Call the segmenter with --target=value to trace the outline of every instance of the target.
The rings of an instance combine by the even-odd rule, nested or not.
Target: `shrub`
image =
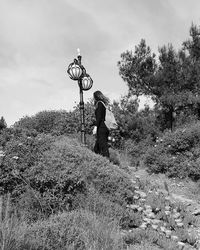
[[[84,210],[80,210],[71,212],[59,214],[51,217],[48,220],[40,221],[29,226],[24,224],[21,228],[20,233],[25,236],[21,240],[21,250],[34,249],[34,250],[45,249],[51,250],[74,249],[81,250],[94,249],[98,250],[102,249],[113,250],[122,249],[123,244],[122,239],[119,233],[119,228],[116,222],[109,222],[104,218],[98,216],[90,212]]]
[[[51,111],[42,111],[38,113],[31,117],[27,116],[22,118],[17,122],[14,125],[14,127],[19,128],[24,128],[30,130],[35,130],[39,133],[43,133],[47,134],[50,133],[54,135],[70,134],[71,133],[77,132],[79,127],[79,121],[78,117],[75,113],[71,112],[63,111],[64,110],[58,111],[53,110]]]
[[[35,220],[41,217],[40,212],[48,215],[60,210],[76,209],[76,199],[81,195],[86,198],[89,194],[89,190],[92,186],[101,195],[112,202],[116,202],[121,205],[132,199],[133,188],[129,179],[125,172],[118,167],[113,165],[105,158],[92,152],[88,149],[80,145],[77,140],[66,137],[54,137],[36,133],[30,137],[26,129],[18,129],[9,130],[7,134],[0,138],[0,140],[4,145],[3,149],[5,154],[1,163],[0,173],[1,173],[0,185],[2,193],[11,192],[12,196],[18,204],[22,211],[21,213],[29,220]]]
[[[173,132],[166,132],[163,137],[158,140],[156,144],[147,151],[145,155],[145,164],[150,172],[159,173],[166,173],[170,176],[180,177],[182,178],[189,177],[197,181],[200,177],[199,164],[200,150],[199,152],[200,140],[200,123],[196,123],[194,124],[190,124],[190,126],[184,128],[180,128]]]
[[[31,167],[39,162],[41,157],[45,151],[49,148],[53,139],[51,136],[40,135],[36,132],[23,129],[6,129],[0,136],[0,144],[3,148],[4,155],[2,158],[0,172],[1,177],[0,180],[0,191],[3,193],[11,192],[16,194],[20,194],[23,190],[25,186],[30,185],[27,183],[28,173]]]
[[[135,167],[137,167],[138,164],[139,166],[139,162],[143,160],[143,156],[144,156],[149,147],[150,146],[152,145],[152,141],[150,137],[147,137],[149,138],[139,141],[141,142],[136,142],[130,139],[125,141],[124,145],[124,149],[123,149],[130,157],[131,161],[131,165]]]
[[[107,159],[101,156],[95,154],[86,148],[82,147],[74,140],[62,137],[53,144],[51,149],[45,152],[37,165],[30,168],[29,171],[31,186],[34,187],[42,193],[44,197],[49,199],[51,201],[50,197],[57,197],[58,203],[64,206],[69,205],[73,208],[73,201],[76,195],[81,194],[87,195],[87,191],[90,186],[93,186],[102,195],[109,198],[112,201],[116,201],[121,204],[131,198],[132,190],[133,189],[129,180],[125,173],[117,167],[109,163]],[[51,205],[55,204],[55,200],[51,200],[53,201]]]

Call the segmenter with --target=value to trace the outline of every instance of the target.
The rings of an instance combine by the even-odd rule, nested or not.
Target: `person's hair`
[[[101,91],[96,91],[93,93],[94,101],[95,106],[96,105],[98,101],[101,101],[106,105],[110,104],[109,103],[109,98],[104,95]]]

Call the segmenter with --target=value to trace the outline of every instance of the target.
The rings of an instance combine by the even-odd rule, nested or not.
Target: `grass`
[[[26,178],[30,177],[30,185],[34,191],[40,184],[44,192],[38,196],[44,208],[46,202],[48,206],[60,201],[59,208],[52,210],[51,215],[43,218],[39,217],[28,221],[22,216],[25,211],[32,215],[36,212],[31,206],[37,206],[41,209],[35,196],[30,192],[25,192],[18,198],[22,201],[16,204],[14,209],[10,195],[0,198],[0,215],[1,219],[0,236],[1,250],[41,250],[60,250],[64,249],[75,250],[86,250],[161,249],[176,249],[184,243],[186,247],[196,247],[196,232],[191,231],[197,226],[195,218],[185,210],[184,206],[170,202],[168,195],[174,190],[168,178],[162,175],[149,175],[143,170],[130,174],[128,156],[118,151],[111,153],[116,164],[112,164],[106,159],[93,153],[75,141],[65,137],[58,137],[41,157],[36,166],[32,166]],[[73,206],[67,207],[64,202],[66,197],[73,198]],[[177,241],[171,236],[178,236]],[[77,186],[77,182],[85,185]],[[14,213],[15,209],[19,209],[18,213]],[[26,202],[22,202],[23,195]],[[22,204],[29,204],[26,208]],[[194,195],[196,190],[191,189]],[[160,192],[161,187],[165,192]],[[188,183],[188,190],[191,188]],[[177,218],[173,217],[178,213]],[[139,179],[135,176],[139,174]],[[178,223],[175,219],[180,219]]]

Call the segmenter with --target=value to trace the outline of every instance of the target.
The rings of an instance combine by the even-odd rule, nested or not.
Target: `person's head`
[[[109,99],[104,95],[103,94],[101,91],[96,91],[93,93],[94,101],[95,106],[98,101],[101,101],[106,105],[110,104],[109,103]]]

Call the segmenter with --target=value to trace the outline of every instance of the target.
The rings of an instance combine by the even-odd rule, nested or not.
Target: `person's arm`
[[[102,102],[98,102],[98,104],[96,112],[96,125],[98,129],[99,127],[101,122],[104,121],[105,109],[105,107],[103,103]]]

